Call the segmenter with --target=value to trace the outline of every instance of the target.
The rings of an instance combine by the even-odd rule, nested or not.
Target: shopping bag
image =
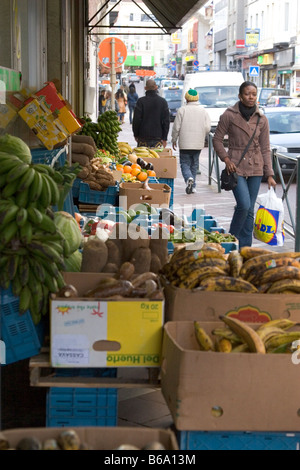
[[[259,203],[259,207],[256,213],[254,227],[254,237],[259,240],[271,246],[283,246],[285,237],[284,226],[284,208],[282,199],[276,196],[274,188],[271,188],[265,193],[258,196],[257,201]]]

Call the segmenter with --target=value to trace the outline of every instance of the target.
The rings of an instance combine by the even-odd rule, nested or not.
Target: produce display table
[[[51,366],[49,352],[44,352],[31,358],[29,363],[30,373],[30,385],[36,387],[64,387],[111,388],[160,388],[160,368],[131,368],[118,368],[117,377],[81,377],[75,376],[62,377],[55,374],[56,369]]]

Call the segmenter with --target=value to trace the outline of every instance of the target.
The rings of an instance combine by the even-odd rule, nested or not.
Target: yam
[[[102,272],[104,267],[107,263],[108,255],[108,249],[105,242],[97,238],[93,238],[88,240],[83,246],[82,255],[82,259],[81,272]]]
[[[135,250],[134,251],[130,261],[133,264],[135,271],[136,274],[142,274],[150,271],[151,257],[151,252],[150,248],[144,247],[140,247]]]
[[[119,268],[118,267],[116,264],[112,263],[108,263],[104,266],[103,271],[105,273],[115,274],[118,273]]]
[[[127,237],[123,241],[123,261],[130,261],[136,249],[141,248],[149,248],[150,242],[148,232],[146,229],[140,226],[133,223],[130,223],[127,227]],[[150,264],[148,269],[150,269]]]
[[[89,144],[85,143],[74,143],[73,141],[71,149],[72,150],[72,154],[82,154],[86,155],[89,159],[90,160],[94,158],[95,154],[95,152],[94,147]]]
[[[89,158],[88,156],[84,154],[74,153],[72,151],[72,162],[77,163],[84,167],[88,165],[89,163]]]
[[[151,252],[151,256],[150,271],[156,274],[162,269],[162,264],[160,260],[160,259],[156,253]]]
[[[108,250],[108,256],[107,263],[110,263],[116,265],[118,269],[121,265],[121,257],[120,250],[116,243],[115,242],[109,239],[106,241],[106,245]]]
[[[109,236],[109,240],[111,241],[118,247],[120,255],[120,266],[124,261],[124,242],[127,237],[127,223],[121,222],[115,224]]]
[[[84,180],[84,179],[88,178],[88,177],[90,173],[90,169],[89,171],[88,167],[83,167],[79,173],[78,172],[77,177]]]
[[[88,182],[87,180],[84,182],[88,183],[91,190],[102,191],[103,189],[101,185],[94,181],[89,180]]]
[[[150,242],[150,245],[151,253],[157,255],[161,263],[161,266],[165,265],[168,261],[168,238],[166,232],[160,227],[157,228],[152,234]]]
[[[131,279],[135,272],[135,268],[133,264],[129,262],[124,262],[121,266],[119,270],[119,278],[122,279],[127,280],[131,280]]]
[[[97,148],[94,140],[92,136],[82,135],[73,135],[72,138],[72,144],[77,143],[85,143],[91,145],[96,153],[97,152]]]

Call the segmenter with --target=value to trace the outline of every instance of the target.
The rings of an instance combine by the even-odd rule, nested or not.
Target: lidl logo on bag
[[[254,226],[254,234],[255,238],[263,242],[272,246],[278,246],[278,241],[277,236],[278,232],[279,212],[280,211],[268,209],[261,205],[257,211]],[[282,224],[281,231],[281,235],[284,240],[285,237],[283,223]]]

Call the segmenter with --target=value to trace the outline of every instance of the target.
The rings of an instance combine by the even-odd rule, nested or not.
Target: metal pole
[[[295,252],[299,252],[300,250],[300,157],[297,157],[297,181],[296,196],[297,194],[296,203],[296,220],[295,224],[296,228],[295,233]]]
[[[111,43],[111,86],[112,90],[111,103],[112,110],[115,111],[115,95],[116,81],[116,77],[115,58],[115,38],[112,38]]]

